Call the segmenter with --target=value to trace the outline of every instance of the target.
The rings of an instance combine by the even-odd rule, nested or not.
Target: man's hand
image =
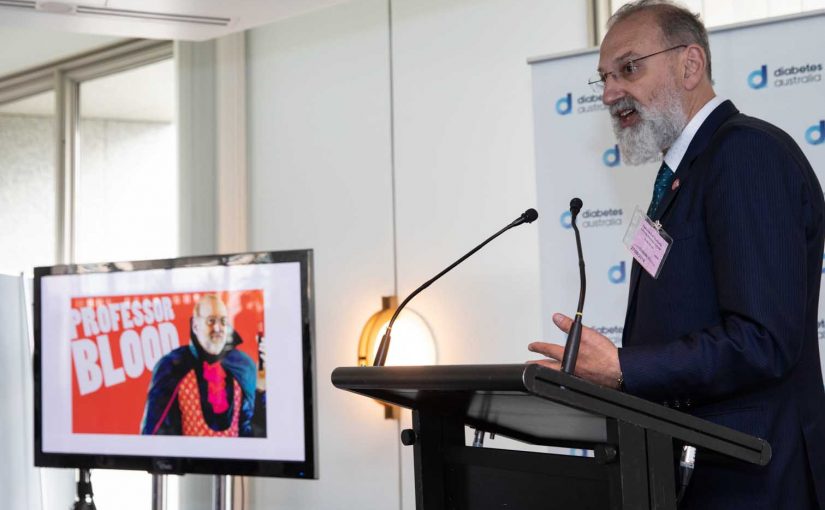
[[[610,340],[589,327],[583,327],[580,346],[574,372],[578,376],[598,384],[612,388],[617,388],[621,371],[618,356],[618,350]],[[530,362],[557,370],[561,370],[561,361],[563,357],[564,346],[543,342],[534,342],[528,345],[529,350],[546,356],[551,359],[534,360]],[[568,333],[573,323],[572,319],[564,315],[556,313],[553,317],[554,322],[563,332]]]

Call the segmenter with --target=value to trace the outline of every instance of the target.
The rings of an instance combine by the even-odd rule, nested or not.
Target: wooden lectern
[[[536,365],[456,365],[416,367],[350,367],[334,369],[331,380],[336,387],[412,409],[413,431],[404,431],[405,443],[414,444],[416,503],[417,510],[556,509],[621,509],[643,510],[676,509],[676,459],[673,448],[685,444],[697,447],[697,462],[745,462],[765,466],[772,455],[767,441],[568,375]],[[591,449],[595,456],[585,457],[465,446],[465,425],[532,444]]]

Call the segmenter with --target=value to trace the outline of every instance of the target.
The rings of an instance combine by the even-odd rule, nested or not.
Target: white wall
[[[315,249],[316,334],[320,480],[308,481],[255,479],[252,485],[253,508],[378,509],[413,508],[411,457],[407,451],[399,458],[396,422],[385,421],[377,404],[332,388],[328,377],[335,366],[354,365],[358,335],[365,320],[380,306],[380,296],[393,293],[391,172],[387,0],[354,0],[349,3],[251,31],[248,37],[250,250],[308,248]],[[587,39],[585,2],[574,0],[393,0],[396,138],[396,182],[399,295],[405,294],[518,215],[536,201],[528,57],[583,47]],[[536,228],[526,225],[494,243],[418,298],[412,305],[428,319],[437,339],[440,364],[519,362],[529,357],[525,347],[540,331],[538,251]],[[402,466],[403,497],[398,476],[399,460]]]
[[[342,508],[382,510],[398,506],[397,461],[395,455],[396,425],[383,419],[380,406],[333,389],[329,382],[329,372],[338,365],[355,364],[357,341],[361,326],[380,305],[380,296],[392,293],[392,255],[388,117],[386,12],[383,0],[353,2],[250,32],[248,43],[248,79],[250,211],[250,246],[251,250],[307,248],[315,249],[317,412],[319,435],[319,481],[273,480],[252,483],[254,508]]]

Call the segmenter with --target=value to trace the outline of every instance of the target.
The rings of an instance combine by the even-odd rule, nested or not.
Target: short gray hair
[[[698,14],[691,13],[688,9],[668,0],[637,0],[621,6],[608,20],[607,27],[609,29],[619,22],[642,12],[649,12],[655,16],[666,43],[671,45],[690,44],[697,44],[704,50],[707,59],[706,66],[708,79],[712,79],[711,66],[711,55],[707,31]]]

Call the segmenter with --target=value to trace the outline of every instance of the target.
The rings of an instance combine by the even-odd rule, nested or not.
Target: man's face
[[[208,353],[212,355],[219,355],[223,350],[228,340],[228,325],[227,311],[225,305],[218,299],[210,297],[204,297],[196,308],[196,312],[193,318],[193,330],[200,346]]]
[[[606,74],[603,102],[609,106],[613,127],[624,160],[630,164],[639,164],[659,160],[663,151],[674,142],[686,125],[687,120],[683,105],[683,91],[680,85],[677,63],[681,48],[645,58],[637,62],[631,61],[666,49],[670,46],[664,39],[654,17],[647,13],[640,13],[618,23],[611,28],[601,45],[599,67],[599,72]]]

